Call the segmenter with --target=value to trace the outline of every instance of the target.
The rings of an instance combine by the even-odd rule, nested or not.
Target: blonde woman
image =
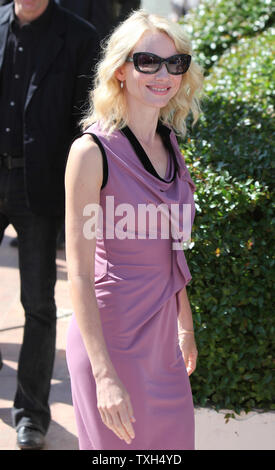
[[[200,112],[198,93],[202,89],[203,73],[192,57],[191,46],[181,27],[161,17],[139,10],[117,27],[109,39],[98,69],[94,88],[91,93],[91,107],[83,122],[84,134],[73,143],[66,168],[66,249],[70,289],[75,313],[68,332],[67,357],[71,380],[72,394],[81,449],[115,450],[146,449],[194,449],[194,412],[189,376],[196,368],[197,349],[194,336],[192,315],[185,287],[191,278],[182,247],[182,231],[174,229],[175,221],[169,225],[169,231],[163,229],[172,212],[170,207],[178,208],[180,225],[185,217],[183,206],[189,215],[189,230],[192,225],[195,211],[193,195],[195,187],[178,146],[175,133],[185,135],[185,118],[191,109],[196,122]]]

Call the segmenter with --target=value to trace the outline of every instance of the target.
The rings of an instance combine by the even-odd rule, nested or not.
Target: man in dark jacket
[[[52,0],[16,0],[0,8],[0,244],[6,227],[11,223],[17,232],[18,238],[20,278],[21,282],[21,301],[25,311],[24,336],[18,364],[18,381],[12,414],[17,433],[17,441],[20,448],[41,448],[50,422],[50,411],[48,402],[55,352],[56,320],[56,307],[54,297],[54,290],[56,279],[56,238],[57,232],[64,219],[64,174],[67,155],[72,139],[78,132],[78,122],[86,102],[98,50],[98,34],[93,26],[60,7]]]

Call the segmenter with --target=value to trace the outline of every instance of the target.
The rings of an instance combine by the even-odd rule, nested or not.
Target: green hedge
[[[261,27],[262,31],[255,31],[252,17],[249,34],[245,37],[246,29],[236,43],[230,45],[209,70],[205,85],[206,96],[202,104],[203,116],[193,129],[188,119],[188,136],[181,144],[189,170],[197,186],[195,197],[197,211],[192,234],[193,243],[185,253],[194,279],[187,287],[194,318],[199,355],[197,369],[191,378],[195,405],[213,405],[216,409],[225,408],[238,412],[255,408],[274,409],[275,388],[273,379],[274,373],[275,332],[274,311],[272,303],[275,277],[274,244],[275,237],[273,192],[274,186],[274,152],[272,142],[274,131],[274,100],[272,84],[272,37],[274,33],[271,28]],[[208,25],[215,36],[217,28],[211,23],[214,13],[211,9],[209,20],[203,15],[203,26]],[[269,2],[248,2],[254,4],[270,6]],[[225,5],[234,3],[219,1],[216,8]],[[205,1],[205,7],[213,2]],[[207,58],[207,47],[203,50]]]
[[[275,332],[272,302],[272,291],[275,279],[272,252],[275,234],[269,225],[272,214],[269,207],[270,195],[268,188],[250,179],[241,183],[226,170],[214,171],[209,167],[202,169],[190,165],[190,171],[199,187],[196,196],[197,212],[194,228],[192,249],[186,254],[193,278],[188,290],[194,317],[199,354],[198,367],[191,379],[195,403],[200,405],[215,404],[216,408],[227,408],[236,410],[256,408],[271,408],[274,394],[271,384],[274,361],[272,357],[272,346]],[[258,208],[265,209],[265,216],[258,219],[254,211]]]
[[[199,5],[181,20],[192,39],[194,51],[197,55],[199,60],[207,71],[232,44],[236,43],[243,37],[253,36],[271,26],[274,22],[274,7],[271,0],[203,0]]]
[[[274,153],[271,140],[274,129],[274,81],[275,77],[272,52],[272,42],[274,38],[275,28],[270,28],[259,35],[247,39],[243,38],[223,55],[218,63],[212,68],[211,73],[205,80],[205,87],[206,97],[203,103],[203,115],[193,135],[197,153],[203,158],[204,162],[218,165],[217,169],[228,168],[232,174],[242,180],[249,176],[264,181],[270,181],[271,176],[270,169],[275,168]]]

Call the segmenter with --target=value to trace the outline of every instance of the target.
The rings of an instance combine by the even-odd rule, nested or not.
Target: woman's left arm
[[[195,371],[198,353],[195,340],[193,322],[192,313],[187,293],[185,286],[178,294],[178,298],[180,303],[180,310],[178,316],[178,329],[179,345],[182,352],[188,374],[189,376]]]

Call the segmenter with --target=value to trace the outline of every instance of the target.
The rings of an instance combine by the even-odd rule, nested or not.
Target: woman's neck
[[[128,108],[128,117],[129,115],[128,125],[137,138],[144,144],[149,147],[153,145],[156,136],[156,132],[159,116],[159,111],[154,108],[143,110],[141,106],[140,108],[136,109],[131,112],[131,108]]]

